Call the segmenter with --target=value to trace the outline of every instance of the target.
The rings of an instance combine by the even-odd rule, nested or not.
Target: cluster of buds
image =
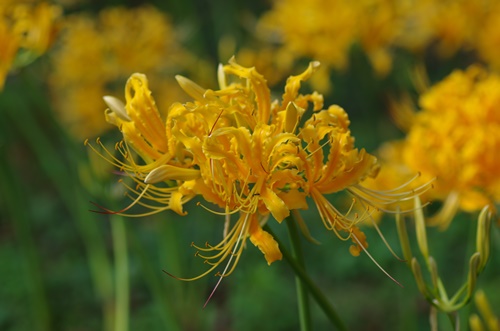
[[[399,238],[402,247],[403,255],[408,265],[411,269],[419,290],[425,297],[428,302],[442,312],[448,313],[452,313],[457,311],[469,302],[474,293],[477,277],[484,270],[490,254],[490,229],[492,214],[490,207],[486,205],[480,212],[477,223],[476,245],[475,250],[469,260],[469,267],[467,279],[451,298],[447,293],[444,284],[439,275],[436,261],[430,253],[427,242],[426,225],[421,204],[420,199],[416,196],[414,215],[416,236],[418,247],[427,269],[430,275],[431,284],[425,283],[420,264],[412,253],[405,221],[400,214],[396,214],[396,220]]]

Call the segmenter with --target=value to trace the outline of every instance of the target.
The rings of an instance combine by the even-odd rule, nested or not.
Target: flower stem
[[[268,225],[263,226],[265,230],[272,235],[278,244],[281,251],[284,257],[295,273],[301,280],[307,288],[309,292],[316,301],[332,324],[339,330],[347,330],[344,324],[333,307],[328,300],[321,291],[314,283],[306,272],[287,250],[283,244],[279,239],[273,232]]]
[[[307,286],[297,274],[295,278],[297,293],[298,306],[300,325],[300,331],[307,331],[311,330],[311,318],[309,306],[309,302],[308,291]],[[286,220],[290,240],[291,244],[292,255],[296,262],[305,270],[305,266],[300,239],[295,221],[295,220],[291,214]]]
[[[449,319],[454,331],[459,331],[460,329],[460,325],[459,316],[457,311],[451,313],[447,313],[447,315]]]
[[[115,331],[128,331],[129,307],[129,294],[128,261],[126,230],[124,220],[121,216],[115,215],[111,215],[111,226],[115,263],[115,297],[116,301],[115,312]]]

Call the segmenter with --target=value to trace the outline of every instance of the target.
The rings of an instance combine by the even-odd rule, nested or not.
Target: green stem
[[[457,311],[451,313],[447,313],[447,315],[450,321],[454,331],[459,331],[460,329],[459,316]]]
[[[115,263],[115,331],[128,331],[129,313],[129,278],[127,245],[125,221],[121,216],[115,215],[111,215],[111,230],[112,234]]]
[[[307,285],[304,283],[298,275],[296,275],[295,278],[297,292],[298,306],[300,325],[300,330],[305,331],[311,330],[312,323],[311,322],[311,316],[309,306],[309,301]],[[288,230],[291,244],[292,251],[292,255],[295,260],[300,266],[305,271],[305,264],[299,235],[295,221],[295,220],[291,214],[286,220]]]
[[[323,294],[320,289],[316,286],[309,276],[299,264],[288,251],[283,244],[273,232],[268,225],[263,226],[265,230],[272,235],[278,244],[281,251],[284,257],[287,261],[296,274],[302,281],[306,286],[311,294],[333,325],[339,330],[347,330],[345,326],[340,318],[328,300]]]
[[[431,305],[430,307],[429,318],[430,327],[431,331],[438,331],[438,324],[437,313],[437,309],[435,306]]]

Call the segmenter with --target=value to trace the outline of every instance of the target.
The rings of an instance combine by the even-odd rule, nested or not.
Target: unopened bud
[[[477,273],[481,272],[484,268],[488,260],[490,251],[490,227],[492,215],[487,205],[482,210],[478,218],[477,232],[476,237],[476,251],[480,253],[481,259],[478,268]]]
[[[401,246],[403,254],[403,256],[408,266],[411,267],[411,264],[412,254],[409,240],[405,221],[400,212],[396,213],[396,222],[399,239]]]
[[[427,260],[429,256],[428,246],[427,242],[426,227],[422,207],[420,200],[417,195],[414,199],[415,203],[414,207],[415,209],[414,216],[415,214],[415,221],[417,241],[420,250],[424,258]]]

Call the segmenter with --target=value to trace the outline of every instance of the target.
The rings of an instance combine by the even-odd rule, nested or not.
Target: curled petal
[[[269,211],[270,211],[274,218],[279,222],[283,221],[287,217],[288,217],[290,213],[289,209],[283,200],[274,192],[268,188],[264,188],[261,193],[261,198]]]
[[[254,245],[260,249],[269,265],[275,261],[282,259],[282,254],[279,248],[278,244],[270,234],[262,229],[256,217],[254,215],[251,220],[250,228],[249,230],[250,240]]]
[[[170,165],[161,165],[153,170],[148,174],[144,180],[144,182],[148,184],[152,184],[164,181],[171,180],[177,180],[186,181],[195,179],[200,177],[200,171],[195,169],[191,169],[178,167]]]
[[[182,216],[188,215],[186,214],[188,213],[183,211],[183,200],[182,202],[183,194],[177,191],[172,193],[169,205],[170,205],[170,209]]]
[[[308,68],[301,74],[294,76],[290,76],[287,80],[285,88],[285,92],[283,95],[283,106],[286,106],[295,99],[296,99],[298,95],[298,91],[301,85],[301,81],[304,81],[310,78],[311,76],[317,69],[320,65],[320,62],[316,61],[312,61],[314,62],[310,62]]]
[[[267,123],[269,119],[271,106],[271,96],[269,88],[266,80],[254,67],[248,68],[238,65],[233,57],[229,61],[229,65],[223,67],[226,74],[233,74],[238,76],[242,78],[248,79],[252,86],[253,91],[257,105],[257,111],[255,114],[257,122],[263,123]]]
[[[293,133],[295,130],[297,126],[299,120],[299,118],[300,120],[298,107],[296,106],[294,102],[290,102],[287,106],[286,110],[285,121],[285,127],[284,125],[285,132]],[[302,111],[299,113],[303,113],[303,109]]]
[[[280,193],[278,196],[284,202],[287,207],[288,205],[290,209],[308,209],[308,205],[306,199],[306,194],[296,189],[294,189],[287,192]]]
[[[146,160],[154,160],[159,158],[168,152],[168,142],[165,133],[165,127],[157,108],[154,100],[148,87],[148,80],[144,74],[135,73],[128,79],[125,90],[126,103],[125,108],[126,112],[122,113],[121,105],[115,100],[109,105],[110,109],[106,114],[106,118],[110,123],[118,126],[122,132],[127,142]]]
[[[125,104],[119,99],[115,97],[111,96],[103,96],[103,99],[108,106],[111,111],[115,114],[122,120],[130,122],[132,120],[131,119],[126,112],[125,108]]]
[[[206,90],[186,77],[180,75],[176,75],[175,77],[180,86],[185,92],[196,100],[201,101],[199,102],[203,101]]]
[[[363,180],[367,176],[375,175],[378,167],[376,158],[362,150],[358,153],[355,149],[352,156],[356,158],[351,168],[346,168],[334,177],[330,179],[326,176],[322,178],[320,187],[323,193],[331,193],[341,191]]]

